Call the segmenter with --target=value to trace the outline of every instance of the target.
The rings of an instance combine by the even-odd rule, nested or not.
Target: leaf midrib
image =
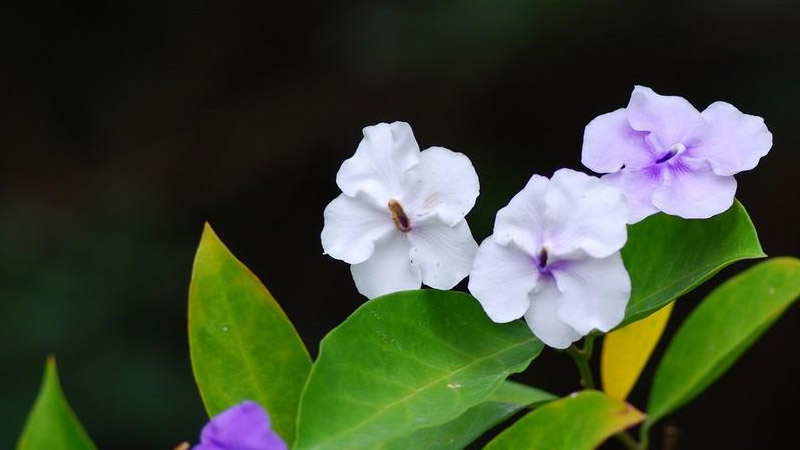
[[[423,391],[445,380],[449,377],[456,375],[468,369],[477,364],[534,341],[537,340],[532,336],[526,340],[510,346],[498,351],[475,360],[466,365],[433,380],[418,388],[413,390],[408,394],[378,409],[372,416],[337,433],[325,441],[319,443],[312,448],[319,448],[321,444],[329,444],[336,441],[362,427],[374,421],[391,408],[408,400]],[[434,426],[444,422],[448,419],[434,423],[426,424],[426,426]]]

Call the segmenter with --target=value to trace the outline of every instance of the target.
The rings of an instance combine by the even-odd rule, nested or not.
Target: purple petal
[[[723,176],[715,174],[708,163],[704,161],[692,161],[687,158],[675,165],[667,167],[664,184],[655,190],[652,197],[653,204],[660,210],[668,214],[690,219],[705,219],[725,211],[732,206],[737,185],[736,180],[731,176]]]
[[[250,401],[245,401],[215,416],[203,429],[201,433],[201,443],[192,448],[196,450],[286,450],[287,446],[283,441],[271,428],[269,417],[266,411],[257,404]]]
[[[608,332],[622,321],[631,292],[631,281],[619,252],[605,258],[585,258],[573,260],[558,270],[552,272],[559,290],[563,294],[558,306],[558,317],[581,335],[585,335],[594,329],[604,332]]]
[[[613,112],[601,115],[592,120],[586,127],[584,133],[582,152],[582,164],[592,170],[599,173],[611,173],[619,171],[623,166],[640,168],[647,166],[657,157],[645,142],[645,136],[649,133],[634,130],[628,122],[626,109],[619,109]]]
[[[489,317],[494,321],[500,323],[505,323],[522,317],[530,306],[529,294],[537,284],[539,277],[539,272],[531,256],[514,242],[510,241],[505,245],[499,244],[493,235],[485,239],[480,246],[474,261],[474,266],[469,279],[469,290],[481,304]]]
[[[739,172],[752,169],[757,165],[760,159],[768,153],[772,145],[772,135],[767,128],[762,118],[742,113],[732,105],[724,102],[715,102],[702,112],[702,116],[706,123],[704,127],[699,127],[693,137],[697,142],[690,150],[688,154],[693,157],[705,159],[710,163],[713,171],[719,175],[733,175]]]
[[[542,278],[530,295],[530,307],[525,314],[525,320],[532,332],[544,343],[552,348],[564,349],[583,336],[562,320],[558,315],[558,308],[563,299],[563,295],[558,289],[552,276],[547,276]]]
[[[666,149],[677,143],[681,143],[684,139],[702,120],[700,113],[684,98],[676,96],[663,96],[656,93],[651,89],[643,86],[635,86],[634,90],[627,108],[627,119],[633,129],[641,131],[650,131],[657,137],[662,147]]]
[[[662,168],[658,166],[651,167],[639,170],[624,170],[620,172],[606,175],[602,177],[602,181],[618,188],[622,191],[627,200],[629,213],[628,224],[636,223],[653,214],[657,213],[658,209],[652,204],[652,196],[654,191],[660,185],[662,178]]]

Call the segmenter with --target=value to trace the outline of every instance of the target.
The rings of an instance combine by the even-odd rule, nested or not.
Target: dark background
[[[759,229],[764,249],[771,255],[800,255],[798,165],[800,154],[800,1],[755,1],[701,2],[474,0],[411,3],[374,0],[342,4],[263,1],[20,2],[0,8],[0,362],[0,448],[12,448],[35,395],[46,354],[56,353],[68,399],[101,449],[170,449],[181,440],[195,440],[205,416],[191,376],[186,337],[186,295],[193,253],[205,220],[210,220],[230,248],[263,279],[287,311],[313,354],[321,338],[363,301],[354,288],[347,264],[323,256],[319,240],[324,205],[338,194],[334,181],[339,164],[354,152],[362,127],[382,121],[410,121],[422,148],[438,144],[469,155],[481,178],[482,194],[468,220],[478,241],[490,234],[494,213],[535,173],[548,175],[561,166],[579,168],[582,129],[592,117],[625,105],[635,82],[662,93],[683,95],[701,109],[718,98],[765,119],[774,136],[774,149],[754,172],[739,175],[739,195]],[[797,443],[800,308],[790,310],[716,385],[666,421],[681,430],[680,449],[790,448]],[[579,388],[568,357],[548,350],[520,379],[562,395]],[[709,288],[748,264],[738,264],[677,304],[676,319],[686,315]],[[645,377],[631,401],[643,409],[648,388]],[[664,425],[653,431],[656,443]]]

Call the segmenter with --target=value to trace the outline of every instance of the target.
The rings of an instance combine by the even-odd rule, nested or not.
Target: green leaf
[[[713,291],[692,313],[683,323],[670,343],[656,371],[648,406],[648,425],[652,424],[683,405],[695,397],[726,371],[757,339],[800,295],[800,261],[793,258],[774,258],[759,264],[732,278]]]
[[[47,361],[41,387],[34,405],[30,413],[17,446],[17,450],[96,450],[95,446],[75,416],[68,404],[63,394],[58,377],[55,360],[51,356]]]
[[[230,253],[207,223],[196,254],[189,293],[189,337],[191,360],[196,382],[209,415],[213,416],[239,402],[248,399],[259,403],[268,410],[275,430],[289,443],[293,440],[300,394],[310,371],[311,361],[307,351],[293,326],[272,296],[257,278]]]
[[[521,450],[590,450],[596,448],[611,436],[641,422],[645,417],[642,413],[623,401],[612,399],[597,391],[584,391],[550,403],[528,414],[495,438],[486,446],[484,450],[504,450],[508,449]]]
[[[700,284],[731,263],[741,260],[764,257],[755,229],[743,206],[738,201],[726,212],[705,220],[690,220],[659,213],[629,227],[629,240],[621,252],[632,281],[632,295],[626,311],[625,319],[618,328],[648,316]]]
[[[554,395],[522,384],[505,381],[486,401],[471,408],[457,418],[443,425],[420,429],[403,438],[375,448],[389,450],[460,450],[492,428],[525,408],[534,408],[556,399]]]
[[[541,351],[542,345],[521,320],[503,325],[491,322],[475,299],[463,293],[427,290],[391,294],[367,302],[322,340],[319,357],[313,368],[302,397],[296,446],[297,450],[320,449],[372,449],[423,428],[441,425],[458,417],[472,407],[485,401],[510,374],[524,370]]]

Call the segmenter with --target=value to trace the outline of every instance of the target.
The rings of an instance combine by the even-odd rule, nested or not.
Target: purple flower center
[[[668,161],[672,159],[676,156],[684,152],[687,148],[681,143],[675,143],[670,148],[655,161],[655,164],[660,164]]]
[[[546,249],[542,248],[539,253],[538,256],[537,266],[538,266],[540,270],[545,270],[547,265],[548,259],[548,254]]]

